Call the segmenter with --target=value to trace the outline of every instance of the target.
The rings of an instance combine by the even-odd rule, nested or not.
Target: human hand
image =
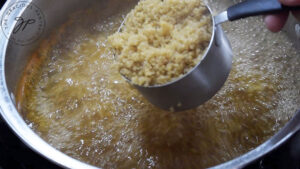
[[[274,14],[266,15],[264,19],[264,21],[268,29],[273,32],[277,32],[281,30],[285,24],[288,17],[289,13],[290,12],[286,11],[278,14]],[[300,0],[279,0],[281,3],[287,6],[300,6]],[[292,11],[293,15],[298,19],[300,20],[300,11]]]

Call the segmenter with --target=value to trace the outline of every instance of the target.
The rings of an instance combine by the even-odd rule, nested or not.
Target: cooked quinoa
[[[129,79],[134,84],[145,86],[150,86],[162,84],[175,80],[186,73],[200,61],[210,41],[212,32],[212,25],[211,16],[207,8],[202,0],[141,0],[138,4],[128,15],[121,31],[116,33],[109,37],[109,41],[116,53],[120,73]]]

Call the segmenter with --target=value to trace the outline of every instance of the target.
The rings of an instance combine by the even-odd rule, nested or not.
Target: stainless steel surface
[[[234,168],[239,169],[243,168],[248,164],[258,159],[264,155],[270,152],[278,147],[287,140],[298,131],[300,130],[300,110],[299,110],[292,119],[288,122],[286,126],[281,129],[278,133],[264,143],[257,147],[253,150],[239,157],[232,160],[216,166],[215,167],[211,167],[211,169],[230,169]]]
[[[14,99],[14,91],[15,91],[19,80],[22,74],[24,68],[31,53],[39,43],[39,41],[25,46],[21,46],[8,41],[3,32],[0,32],[0,104],[0,111],[3,118],[21,140],[32,149],[50,160],[63,167],[68,168],[80,169],[85,168],[97,168],[72,158],[59,151],[52,147],[30,129],[16,109]],[[86,1],[83,3],[79,0],[64,0],[62,4],[61,1],[37,1],[31,0],[27,2],[32,2],[40,8],[44,14],[46,23],[46,27],[44,31],[44,37],[56,26],[66,21],[68,15],[67,14],[75,11],[82,7],[88,6],[91,1]],[[2,8],[0,13],[1,19],[5,9],[12,5],[17,0],[8,0]],[[24,8],[16,8],[15,14],[19,16],[25,13]],[[8,23],[11,30],[13,28],[15,23]]]
[[[223,86],[230,72],[232,64],[232,51],[229,43],[220,25],[218,25],[213,28],[214,29],[211,42],[205,55],[201,62],[186,75],[175,81],[164,85],[156,86],[145,87],[136,85],[132,85],[137,88],[145,98],[153,104],[159,107],[167,110],[178,111],[189,109],[197,106],[205,102],[215,95],[219,89]]]
[[[0,31],[0,112],[6,122],[19,137],[31,148],[45,157],[59,165],[65,168],[96,168],[68,156],[55,149],[43,140],[34,132],[30,129],[16,109],[13,92],[15,91],[17,84],[22,73],[28,58],[39,42],[25,46],[19,46],[12,43],[9,43],[5,36]],[[219,165],[213,168],[226,168],[230,169],[235,168],[241,168],[247,164],[267,153],[271,151],[280,145],[293,135],[296,131],[300,129],[300,113],[298,112],[292,120],[282,129],[278,133],[263,144],[255,149],[243,155],[225,163]],[[75,0],[67,0],[61,1],[57,0],[53,1],[45,1],[39,0],[41,1],[32,1],[39,6],[44,13],[46,21],[46,28],[44,32],[44,37],[47,37],[47,34],[51,32],[51,29],[57,27],[64,22],[69,13],[85,7],[95,5],[96,0],[89,0],[85,1]],[[292,18],[291,18],[286,26],[285,30],[295,43],[294,44],[299,47],[299,38],[297,34],[299,22]],[[4,10],[5,9],[17,0],[8,0],[0,12],[2,17]],[[107,4],[107,0],[97,1],[104,6]],[[216,27],[216,32],[220,34],[220,29]],[[18,14],[22,14],[23,10],[18,10]],[[219,41],[216,39],[216,46]],[[13,28],[12,23],[9,27]]]
[[[133,84],[132,85],[139,90],[140,93],[150,102],[156,106],[163,109],[167,110],[176,111],[180,111],[193,108],[205,102],[215,95],[224,84],[230,72],[232,64],[232,50],[229,42],[222,29],[220,25],[216,25],[213,17],[212,19],[213,31],[211,40],[206,52],[203,56],[202,60],[190,71],[185,75],[176,80],[163,85],[147,86],[141,86]]]
[[[214,15],[215,24],[217,25],[222,23],[228,21],[228,18],[227,11],[224,11],[219,14],[215,16]]]
[[[146,99],[154,105],[162,109],[173,111],[181,111],[189,109],[194,108],[204,103],[215,95],[224,84],[228,76],[231,69],[232,54],[232,50],[226,36],[223,32],[221,26],[218,25],[229,20],[228,19],[228,15],[226,10],[213,17],[213,22],[214,30],[212,36],[211,42],[207,49],[209,51],[204,54],[203,58],[198,65],[195,66],[192,70],[182,77],[181,77],[176,80],[163,85],[143,86],[132,84]],[[212,11],[208,8],[212,16],[213,16]],[[258,16],[261,13],[257,13]],[[130,82],[126,77],[126,79]]]

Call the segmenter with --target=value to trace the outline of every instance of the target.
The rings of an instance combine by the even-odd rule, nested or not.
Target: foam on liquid
[[[42,138],[59,150],[75,158],[100,167],[109,168],[202,168],[212,166],[234,158],[254,148],[269,138],[276,132],[289,120],[300,105],[300,71],[298,70],[300,62],[299,53],[283,33],[274,34],[267,31],[259,18],[252,18],[224,24],[224,29],[232,45],[234,54],[233,67],[229,78],[223,88],[211,100],[195,109],[183,112],[168,112],[157,109],[149,103],[119,75],[114,64],[115,60],[107,45],[106,38],[117,29],[122,19],[120,14],[111,17],[91,22],[75,18],[62,34],[64,41],[59,42],[51,48],[50,52],[43,52],[43,48],[39,49],[38,55],[47,55],[38,73],[26,85],[25,95],[26,100],[22,110],[28,123]],[[89,18],[95,16],[88,13],[82,16]]]

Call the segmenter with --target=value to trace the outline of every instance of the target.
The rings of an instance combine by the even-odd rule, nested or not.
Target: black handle
[[[300,6],[295,6],[293,7],[289,6],[285,6],[281,4],[278,0],[247,0],[243,2],[232,6],[227,10],[228,19],[231,21],[246,17],[253,16],[270,13],[274,13],[282,11],[291,10],[300,10]]]

